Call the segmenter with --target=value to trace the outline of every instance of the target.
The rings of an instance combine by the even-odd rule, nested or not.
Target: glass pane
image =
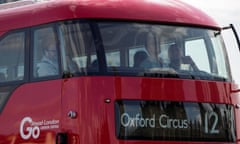
[[[208,55],[207,56],[206,46],[203,39],[196,39],[198,40],[194,40],[186,41],[186,46],[185,44],[186,50],[186,55],[191,56],[198,68],[205,71],[210,73],[211,72],[209,64]]]
[[[107,65],[108,67],[115,66],[120,66],[120,52],[118,51],[114,52],[106,52]]]
[[[213,46],[215,54],[215,60],[217,69],[216,74],[216,75],[220,75],[224,77],[227,77],[228,76],[228,72],[226,71],[227,69],[226,61],[225,61],[227,58],[226,53],[227,52],[223,51],[223,47],[222,47],[223,45],[221,39],[220,39],[216,37],[212,37],[211,39]]]
[[[117,22],[112,22],[103,23],[99,22],[98,27],[100,31],[102,41],[102,45],[104,49],[108,71],[109,72],[118,72],[123,75],[128,73],[140,73],[144,76],[163,76],[185,78],[190,78],[216,80],[229,80],[230,76],[229,76],[226,58],[221,41],[221,37],[216,35],[217,31],[205,29],[190,27],[159,25]]]
[[[33,75],[34,77],[38,77],[55,76],[59,74],[58,57],[58,52],[57,54],[58,49],[57,47],[57,43],[54,31],[52,27],[43,27],[45,28],[38,29],[34,31],[34,46],[33,69],[34,67]]]
[[[70,22],[62,23],[60,26],[60,38],[62,47],[61,48],[63,63],[64,71],[68,71],[72,73],[76,73],[81,72],[79,73],[84,73],[88,71],[98,71],[98,62],[96,54],[96,51],[91,30],[88,24],[74,21],[68,21]]]
[[[217,31],[206,29],[190,27],[174,26],[125,22],[95,22],[79,21],[69,21],[61,23],[59,28],[61,45],[61,49],[64,71],[69,71],[72,73],[88,74],[90,72],[98,72],[119,75],[129,75],[157,77],[168,77],[194,79],[221,80],[220,81],[230,80],[230,76],[225,52],[220,37],[216,35]]]
[[[0,41],[0,83],[3,82],[14,81],[19,80],[23,80],[24,78],[24,56],[25,38],[25,34],[24,32],[20,32],[18,33],[14,33],[7,36]]]
[[[132,67],[139,67],[140,63],[141,64],[138,59],[144,59],[142,58],[146,57],[146,53],[147,53],[144,47],[133,47],[135,48],[130,48],[129,51],[129,56],[128,54],[129,58],[129,66]]]

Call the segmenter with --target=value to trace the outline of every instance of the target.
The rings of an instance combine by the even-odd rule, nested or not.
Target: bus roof
[[[79,18],[92,19],[106,19],[125,20],[158,22],[169,23],[176,23],[184,25],[194,25],[214,28],[218,28],[218,24],[212,19],[201,11],[191,6],[175,0],[50,0],[46,1],[35,1],[31,3],[21,4],[16,4],[12,7],[7,4],[3,4],[7,6],[0,6],[0,31],[8,31],[14,29],[32,26],[62,20]]]

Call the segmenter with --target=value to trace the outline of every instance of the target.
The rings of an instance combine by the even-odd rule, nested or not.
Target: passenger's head
[[[44,49],[44,55],[49,59],[53,61],[57,61],[57,51],[56,44],[55,40],[48,40],[44,43],[43,47],[44,45],[43,51]]]
[[[168,55],[170,62],[170,66],[175,69],[179,69],[180,68],[181,60],[182,55],[179,46],[178,48],[176,44],[173,45],[171,45],[168,50]]]
[[[157,58],[158,51],[157,46],[156,38],[154,34],[153,33],[149,33],[147,36],[146,45],[147,50],[149,55],[154,58]]]

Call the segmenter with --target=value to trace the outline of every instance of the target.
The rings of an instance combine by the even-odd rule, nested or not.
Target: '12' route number
[[[217,113],[213,112],[206,112],[205,115],[205,133],[210,134],[217,134],[219,133],[219,129],[216,128],[216,127],[218,123],[218,119],[219,121]],[[213,121],[213,123],[209,125],[209,121]]]

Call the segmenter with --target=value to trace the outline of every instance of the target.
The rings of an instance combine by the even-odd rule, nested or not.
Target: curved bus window
[[[201,28],[174,26],[151,24],[143,24],[122,22],[99,22],[98,25],[102,40],[106,59],[107,68],[107,72],[122,75],[132,75],[156,77],[172,77],[177,78],[200,79],[214,80],[227,81],[231,80],[227,58],[224,50],[221,37],[217,35],[218,31]]]
[[[0,83],[3,82],[8,82],[20,80],[23,80],[24,76],[24,57],[25,37],[25,33],[23,32],[19,32],[17,33],[13,33],[8,35],[2,39],[0,41]]]
[[[218,36],[220,35],[215,35],[213,32],[209,31],[208,36],[209,34],[209,38],[207,40],[206,37],[198,37],[195,39],[186,40],[185,45],[185,55],[188,55],[192,57],[196,65],[203,71],[208,72],[206,73],[211,73],[214,75],[220,75],[224,77],[228,77],[228,69],[225,60],[227,59],[226,56],[225,51],[223,51],[223,47],[221,39]],[[206,47],[208,46],[213,48],[214,49],[210,49]]]
[[[124,22],[115,22],[79,21],[68,21],[60,23],[59,30],[60,33],[61,49],[64,71],[69,71],[72,73],[89,74],[92,72],[96,72],[96,74],[129,76],[160,77],[167,77],[193,79],[215,80],[224,81],[230,81],[231,77],[229,71],[229,67],[221,37],[217,35],[218,31],[209,29],[189,27],[138,23]]]
[[[22,82],[20,81],[24,80],[25,73],[24,71],[25,67],[24,58],[25,51],[24,53],[25,45],[25,33],[23,32],[14,32],[16,33],[11,33],[0,39],[0,113],[3,108],[3,107],[7,100],[9,95],[11,92],[15,87],[16,86],[11,84],[13,83]]]
[[[41,28],[35,29],[33,32],[34,37],[33,40],[33,76],[36,77],[42,77],[55,76],[59,75],[59,70],[60,72],[59,65],[58,52],[59,50],[57,42],[56,35],[54,31],[53,27],[43,27]]]

